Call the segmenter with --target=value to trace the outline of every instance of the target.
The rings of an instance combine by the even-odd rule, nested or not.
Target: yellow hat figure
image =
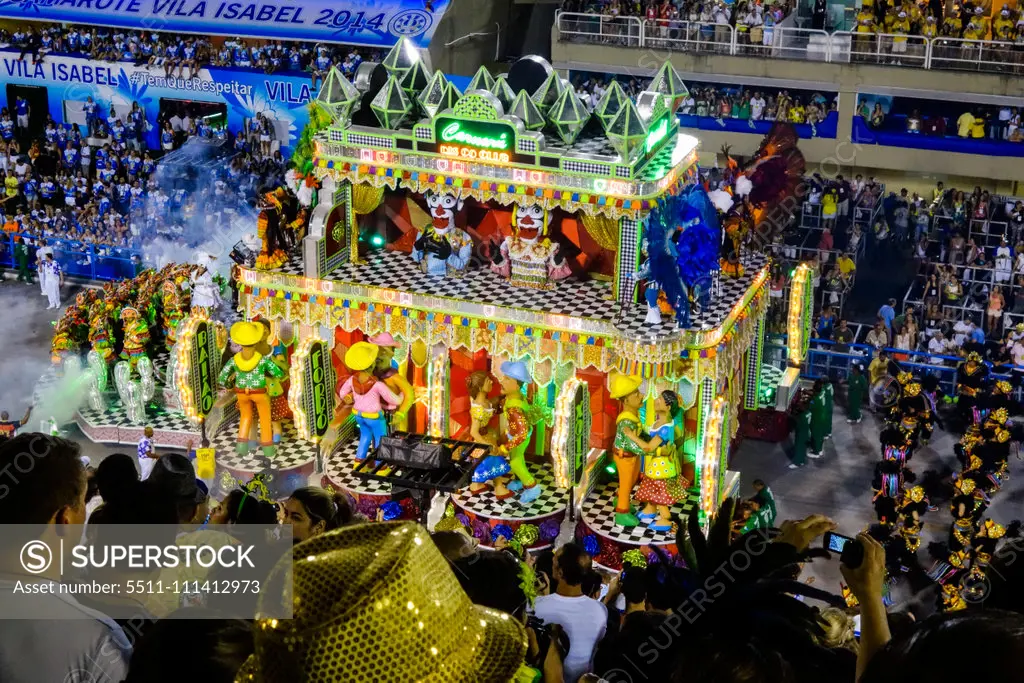
[[[361,341],[354,344],[347,350],[344,358],[345,364],[348,368],[356,372],[364,371],[371,367],[375,362],[380,349],[377,345],[367,342]]]
[[[619,400],[638,390],[642,382],[641,377],[617,374],[612,377],[610,385],[610,397],[614,399]]]
[[[641,521],[633,512],[631,501],[632,490],[639,478],[641,456],[647,443],[641,435],[640,420],[637,414],[644,399],[639,389],[643,380],[639,377],[617,374],[612,376],[609,390],[611,398],[621,400],[622,406],[616,420],[616,429],[612,455],[618,471],[618,488],[615,512],[615,523],[620,526],[630,528],[637,526]]]
[[[234,387],[240,416],[236,450],[241,455],[247,455],[250,449],[249,436],[253,423],[254,414],[258,416],[259,440],[264,456],[272,458],[275,452],[272,429],[271,404],[268,392],[268,376],[279,380],[285,376],[285,371],[268,357],[257,352],[254,347],[263,337],[263,325],[244,321],[233,324],[230,330],[230,339],[242,349],[232,356],[223,367],[218,378],[221,385]]]
[[[240,346],[255,346],[262,338],[263,333],[262,326],[256,323],[241,321],[233,324],[230,330],[230,335],[231,341]]]

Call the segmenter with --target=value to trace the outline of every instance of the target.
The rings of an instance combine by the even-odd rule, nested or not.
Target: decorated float
[[[291,364],[292,408],[300,436],[318,444],[323,483],[348,493],[361,511],[375,518],[422,517],[422,503],[405,488],[428,479],[416,469],[403,472],[389,458],[404,444],[447,461],[466,441],[484,445],[481,459],[454,464],[435,490],[451,492],[447,516],[489,545],[513,537],[532,549],[548,546],[567,517],[600,564],[618,569],[623,552],[658,545],[673,553],[674,531],[665,519],[698,508],[705,519],[739,486],[739,475],[727,467],[741,412],[758,408],[768,259],[740,249],[754,203],[740,191],[731,210],[699,184],[695,138],[681,133],[674,113],[687,91],[670,64],[663,65],[648,90],[631,100],[614,82],[592,114],[543,58],[526,57],[495,78],[482,67],[462,94],[403,40],[356,86],[332,70],[315,102],[332,120],[312,137],[310,168],[321,186],[299,249],[277,268],[246,267],[238,275],[240,309],[246,319],[292,326],[303,362]],[[651,453],[633,462],[622,449],[626,433]],[[629,498],[638,478],[648,499],[634,507]],[[725,261],[719,262],[723,230],[728,235]],[[747,223],[728,223],[737,214]]]

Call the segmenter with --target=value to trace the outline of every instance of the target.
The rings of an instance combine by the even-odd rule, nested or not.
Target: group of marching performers
[[[928,443],[937,418],[935,402],[937,387],[930,385],[926,387],[909,373],[897,369],[895,373],[899,387],[899,395],[886,416],[886,421],[880,435],[882,460],[876,464],[873,478],[874,508],[880,524],[902,538],[907,552],[914,553],[920,545],[921,519],[930,507],[923,487],[913,485],[916,478],[908,466],[917,446]]]
[[[954,448],[961,469],[954,477],[954,494],[950,502],[950,511],[953,518],[946,545],[946,556],[933,567],[932,574],[943,586],[943,599],[946,610],[963,609],[972,592],[984,586],[984,572],[992,557],[999,539],[1006,535],[1006,528],[984,515],[994,495],[1008,477],[1008,460],[1013,440],[1009,423],[1010,414],[1020,412],[1014,399],[1012,385],[1004,380],[993,381],[979,354],[971,353],[959,367],[957,373],[957,413],[964,425],[963,435]]]

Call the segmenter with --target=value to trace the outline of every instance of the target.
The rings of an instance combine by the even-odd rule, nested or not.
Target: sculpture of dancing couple
[[[644,521],[652,531],[668,532],[672,529],[671,506],[686,500],[689,483],[681,474],[682,466],[678,445],[682,440],[683,432],[677,422],[681,409],[679,396],[671,390],[662,391],[654,401],[655,418],[649,434],[642,429],[639,413],[645,399],[640,391],[641,377],[617,375],[612,378],[610,390],[611,398],[621,400],[621,410],[616,420],[616,430],[613,448],[613,459],[617,467],[619,484],[615,512],[615,524],[631,529]],[[645,505],[637,515],[631,503],[633,489],[639,479],[640,485],[634,498]]]
[[[494,380],[487,372],[479,371],[471,373],[467,380],[471,403],[471,417],[470,436],[475,441],[497,447],[498,453],[485,458],[478,464],[473,473],[470,494],[478,494],[492,487],[496,499],[506,500],[518,494],[518,501],[524,505],[537,501],[543,489],[526,465],[525,455],[535,424],[541,420],[538,410],[527,402],[525,393],[532,380],[526,364],[520,361],[505,361],[500,366],[501,376],[498,380],[501,391],[504,432],[500,435],[489,426],[496,412],[495,403],[489,396]]]

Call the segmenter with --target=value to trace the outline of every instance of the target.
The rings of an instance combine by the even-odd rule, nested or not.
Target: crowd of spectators
[[[879,101],[872,103],[865,99],[859,101],[856,113],[872,130],[902,132],[932,136],[979,140],[987,139],[994,141],[1024,142],[1024,130],[1021,126],[1021,113],[1018,108],[1008,105],[999,106],[976,104],[958,114],[943,111],[949,106],[944,102],[922,112],[922,102],[915,100],[906,105],[898,98],[886,107]]]
[[[1024,21],[1018,9],[1004,3],[998,13],[991,13],[987,4],[968,1],[951,7],[939,2],[916,2],[905,0],[901,3],[882,0],[876,3],[871,1],[863,3],[856,18],[856,33],[863,36],[879,33],[895,36],[892,48],[893,53],[906,52],[906,39],[899,41],[899,36],[920,36],[931,39],[938,38],[949,38],[982,41],[988,40],[1013,43],[1024,30]]]
[[[111,62],[123,61],[162,68],[168,77],[189,79],[196,76],[199,70],[207,66],[232,67],[261,70],[269,74],[282,71],[306,71],[311,74],[315,84],[334,65],[351,78],[363,60],[379,61],[383,58],[380,51],[335,44],[245,39],[218,39],[208,36],[150,31],[134,31],[82,25],[53,25],[0,30],[0,43],[21,51],[21,58],[31,55],[37,61],[44,60],[48,54],[64,54]]]
[[[830,112],[837,111],[838,95],[784,89],[774,92],[742,86],[730,86],[692,81],[687,83],[689,94],[682,103],[678,113],[691,116],[758,121],[784,121],[813,125],[821,122]],[[592,110],[596,107],[612,79],[617,79],[626,94],[634,98],[648,86],[650,79],[576,72],[572,81],[575,89],[587,107]]]
[[[219,210],[252,203],[259,188],[282,180],[286,162],[279,149],[272,149],[265,133],[269,124],[264,118],[252,119],[234,135],[223,125],[213,125],[184,106],[162,119],[161,151],[149,151],[144,143],[145,113],[136,102],[125,117],[112,110],[103,118],[89,98],[85,105],[88,125],[56,124],[47,113],[43,136],[33,139],[23,125],[8,125],[12,119],[7,109],[0,110],[0,169],[4,177],[4,195],[0,203],[0,221],[5,232],[19,234],[36,246],[60,239],[61,252],[85,255],[91,247],[97,255],[130,258],[146,239],[158,236],[179,240],[198,217],[214,218]],[[209,178],[199,178],[188,188],[161,180],[159,159],[191,138],[224,139],[232,137],[233,154],[225,164],[208,167]]]
[[[430,532],[412,521],[370,522],[358,515],[344,495],[313,488],[299,489],[277,506],[239,488],[214,501],[185,456],[170,453],[159,458],[149,478],[140,482],[130,456],[110,455],[95,470],[82,464],[76,444],[40,434],[24,434],[0,444],[0,466],[9,467],[30,448],[45,452],[0,501],[0,525],[33,524],[30,538],[44,542],[59,538],[70,524],[87,524],[84,537],[99,541],[107,525],[130,522],[162,535],[165,529],[180,530],[171,543],[189,544],[198,532],[211,544],[250,538],[255,524],[291,524],[294,546],[266,540],[274,552],[292,557],[291,586],[265,581],[264,605],[282,597],[302,607],[291,620],[228,618],[218,594],[204,594],[184,605],[156,596],[56,595],[42,589],[31,597],[42,614],[69,617],[44,621],[0,620],[0,669],[9,683],[78,678],[134,682],[262,680],[268,683],[323,680],[323,671],[333,671],[332,678],[389,681],[401,678],[572,683],[633,679],[706,683],[884,682],[916,678],[934,683],[961,683],[967,677],[1013,681],[1024,640],[1016,537],[1007,536],[992,560],[983,600],[969,602],[961,612],[941,613],[937,587],[920,565],[894,567],[886,558],[887,529],[874,528],[857,536],[864,560],[840,563],[847,597],[800,580],[805,563],[836,561],[814,546],[837,525],[822,514],[780,524],[777,532],[741,522],[734,500],[726,500],[706,536],[696,519],[681,522],[677,546],[689,549],[685,566],[656,551],[648,562],[628,564],[613,577],[603,576],[582,543],[559,543],[557,549],[531,553],[509,546],[496,550],[478,547],[472,535],[458,528]],[[0,561],[0,601],[13,610],[16,582],[57,583],[51,573],[27,577],[15,558]],[[169,570],[131,567],[104,573],[129,581],[155,581]],[[754,510],[768,504],[761,489],[748,503]],[[116,609],[136,616],[111,618],[105,613]],[[983,654],[964,658],[964,647]],[[902,577],[896,588],[887,574]]]
[[[789,14],[796,4],[782,0],[761,2],[742,0],[737,2],[686,0],[562,0],[562,11],[611,17],[602,26],[601,34],[606,41],[613,42],[630,33],[626,24],[616,22],[616,17],[634,17],[643,18],[647,45],[659,47],[683,47],[682,42],[699,46],[703,43],[710,51],[722,51],[731,41],[731,29],[735,30],[738,42],[744,52],[756,53],[761,46],[771,46],[773,41],[773,28]]]

